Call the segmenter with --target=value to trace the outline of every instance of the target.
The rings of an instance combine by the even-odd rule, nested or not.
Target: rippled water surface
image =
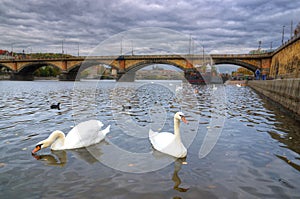
[[[133,83],[118,83],[111,81],[94,81],[68,82],[46,81],[22,82],[0,81],[0,139],[0,149],[1,153],[0,164],[0,198],[300,198],[300,124],[286,113],[280,112],[279,108],[274,106],[247,87],[225,86],[217,85],[215,90],[212,85],[202,86],[190,86],[177,81],[140,81]],[[41,150],[35,157],[30,154],[37,142],[47,138],[52,131],[59,129],[66,133],[76,124],[89,119],[97,119],[103,122],[105,127],[111,124],[111,130],[104,141],[87,148],[62,151]],[[173,132],[173,115],[178,111],[185,112],[189,125],[181,124],[181,136],[184,144],[188,149],[188,158],[176,160],[153,150],[148,139],[148,129]],[[61,102],[61,110],[50,109],[50,104]]]

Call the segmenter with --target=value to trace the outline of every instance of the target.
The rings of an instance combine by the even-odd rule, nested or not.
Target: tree
[[[238,73],[246,75],[253,75],[253,72],[245,68],[241,67],[237,69],[237,73]]]
[[[60,74],[60,70],[57,68],[50,66],[44,66],[40,68],[39,68],[34,72],[34,76],[41,77],[55,77]]]

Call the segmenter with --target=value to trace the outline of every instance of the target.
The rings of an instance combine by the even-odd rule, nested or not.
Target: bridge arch
[[[119,69],[115,64],[113,61],[91,60],[84,60],[83,62],[77,63],[71,66],[68,66],[68,70],[67,71],[63,71],[60,76],[60,80],[65,80],[69,81],[80,80],[80,76],[79,74],[85,70],[91,67],[96,66],[102,65],[106,65],[112,68],[112,69],[116,69],[118,71]]]
[[[44,66],[51,66],[60,70],[61,71],[63,70],[58,66],[52,63],[46,62],[35,62],[33,63],[25,64],[25,65],[18,69],[18,73],[21,74],[27,74],[29,75],[34,73],[34,71],[35,71],[39,68],[43,67]]]
[[[15,69],[11,75],[11,80],[15,80],[30,81],[34,80],[34,71],[35,71],[39,68],[43,67],[44,66],[51,66],[54,68],[56,68],[60,70],[58,71],[62,71],[61,67],[58,66],[54,64],[48,62],[44,62],[38,62],[28,63],[20,66],[15,72]]]
[[[119,68],[112,63],[110,63],[99,61],[84,61],[84,62],[77,64],[76,64],[71,67],[69,67],[68,72],[69,73],[76,73],[81,72],[86,69],[90,67],[96,66],[99,65],[105,65],[109,66],[114,69],[119,70]]]
[[[9,70],[9,71],[13,71],[14,70],[10,67],[2,63],[0,63],[0,68],[5,68]]]
[[[245,68],[253,72],[255,72],[258,67],[254,65],[238,60],[214,60],[214,64],[216,65],[225,64],[230,64],[240,66]]]
[[[184,76],[183,80],[187,80],[188,81],[192,84],[203,84],[206,82],[205,81],[198,70],[187,60],[183,58],[184,59],[180,59],[176,58],[177,59],[144,59],[127,66],[125,71],[119,71],[117,79],[117,81],[134,81],[135,77],[135,73],[139,70],[150,65],[158,64],[169,65],[179,69],[183,72]]]
[[[169,60],[144,60],[134,64],[126,69],[126,72],[135,72],[141,69],[150,65],[157,64],[164,64],[173,66],[182,70],[183,72],[185,68],[184,66],[179,64],[175,62],[173,62]]]

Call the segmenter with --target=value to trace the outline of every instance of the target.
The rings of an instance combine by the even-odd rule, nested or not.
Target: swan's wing
[[[149,131],[149,138],[150,140],[155,137],[158,133],[159,132],[154,132],[151,128]]]
[[[105,137],[106,135],[106,134],[110,132],[110,125],[106,127],[107,128],[101,131],[98,132],[104,135]]]
[[[109,133],[110,129],[110,125],[105,128],[107,129],[102,130],[98,130],[97,134],[96,131],[93,135],[93,143],[90,144],[90,145],[98,143],[104,139],[107,133]]]
[[[99,135],[100,137],[100,142],[104,137],[103,135],[99,133],[101,128],[103,125],[103,123],[99,121],[95,120],[90,120],[77,124],[67,135],[65,141],[65,148],[67,149],[84,147],[92,145],[98,142],[99,142]]]
[[[173,133],[165,132],[160,133],[154,132],[151,129],[149,133],[149,138],[154,148],[159,151],[170,155],[176,157],[185,157],[187,153],[187,151],[183,144],[182,144],[180,140],[176,139],[175,140],[175,135]]]
[[[171,144],[169,143],[172,143],[175,137],[174,138],[174,134],[167,132],[160,132],[162,133],[153,132],[151,129],[149,132],[149,137],[150,141],[154,148],[160,151],[163,150]]]

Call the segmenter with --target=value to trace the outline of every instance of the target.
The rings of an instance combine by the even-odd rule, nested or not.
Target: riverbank
[[[58,82],[59,78],[57,77],[39,77],[35,76],[34,79],[35,80],[57,80]]]
[[[223,84],[228,85],[237,85],[237,84],[242,86],[246,86],[247,85],[247,81],[245,80],[228,80]]]
[[[287,110],[292,113],[294,118],[298,120],[300,120],[300,78],[295,78],[297,79],[286,79],[270,80],[264,81],[260,80],[256,81],[248,81],[248,86],[249,86],[264,96],[276,103],[279,104]]]

